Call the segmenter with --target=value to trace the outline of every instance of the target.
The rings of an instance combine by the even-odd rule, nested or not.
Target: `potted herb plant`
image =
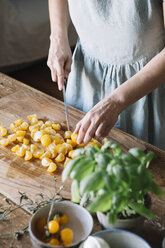
[[[132,225],[135,223],[136,228],[138,227],[138,223],[142,223],[144,217],[150,218],[154,218],[154,214],[150,210],[150,201],[149,192],[162,197],[163,192],[159,186],[153,181],[152,174],[148,167],[150,162],[154,157],[154,153],[149,151],[150,152],[145,153],[139,148],[132,148],[126,153],[124,153],[119,145],[113,141],[108,141],[100,148],[97,146],[89,146],[75,150],[74,154],[76,157],[68,163],[62,174],[62,180],[64,181],[68,178],[72,179],[71,191],[72,195],[72,201],[79,203],[87,208],[91,212],[96,213],[101,224],[106,228],[116,225],[117,228],[130,229],[134,229]],[[137,217],[135,222],[133,217]],[[121,219],[125,220],[123,225],[123,223]]]

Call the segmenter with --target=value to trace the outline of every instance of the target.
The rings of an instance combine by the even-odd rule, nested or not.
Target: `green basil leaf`
[[[109,154],[105,153],[106,154],[102,153],[97,153],[95,156],[95,161],[97,162],[98,166],[99,166],[104,169],[106,169],[107,166],[111,158],[110,153]]]
[[[74,157],[81,156],[79,155],[84,155],[85,151],[86,150],[82,147],[83,148],[78,148],[75,150],[74,151],[72,155]]]
[[[71,185],[71,195],[72,201],[76,203],[80,203],[79,190],[78,184],[77,180],[73,180],[73,181]]]
[[[76,158],[69,161],[67,165],[64,169],[62,173],[62,179],[63,183],[68,177],[69,179],[70,174],[72,171],[81,160],[84,160],[85,156],[82,155],[82,156]]]
[[[118,164],[112,167],[112,173],[116,176],[116,180],[119,181],[124,181],[128,183],[129,185],[129,177],[126,170],[125,169],[123,165],[119,164]]]
[[[84,206],[88,201],[89,197],[89,193],[84,193],[81,199],[80,204],[82,206]]]
[[[94,159],[94,155],[95,155],[97,151],[95,147],[91,146],[87,146],[86,148],[85,146],[85,152],[86,156],[91,157],[89,158]]]
[[[112,192],[117,190],[118,188],[118,182],[116,181],[116,177],[112,175],[105,174],[104,177],[105,187],[109,190],[107,191],[112,191]]]
[[[143,165],[145,165],[147,168],[148,166],[151,161],[155,156],[155,153],[154,153],[150,151],[142,158],[142,160],[141,161]]]
[[[110,148],[114,145],[116,145],[118,144],[113,141],[109,141],[107,142],[101,147],[101,151],[103,151],[103,152],[109,148]]]
[[[149,168],[148,170],[144,165],[140,165],[140,167],[139,165],[137,171],[138,175],[136,176],[139,176],[139,180],[141,184],[141,187],[144,189],[149,186],[152,182],[152,175],[150,171],[149,172]]]
[[[97,171],[89,175],[84,178],[83,179],[80,183],[80,193],[82,194],[86,192],[95,191],[100,189],[104,187],[104,183],[103,176],[101,171]]]
[[[94,166],[95,162],[88,159],[83,159],[85,160],[80,161],[77,165],[72,171],[70,175],[71,178],[80,181],[85,177],[93,172],[94,168]]]
[[[139,148],[133,148],[129,149],[129,151],[130,155],[131,154],[140,161],[142,160],[142,159],[145,155],[145,153]]]
[[[107,193],[104,193],[100,195],[98,195],[88,207],[88,209],[89,211],[94,213],[98,211],[103,212],[105,212],[109,210],[111,206],[111,196],[109,192],[105,192]]]
[[[139,164],[139,160],[130,153],[129,152],[127,153],[122,155],[122,157],[121,157],[124,163],[129,165],[134,164],[140,165]]]
[[[116,156],[120,156],[122,153],[122,149],[121,148],[116,142],[112,141],[110,141],[106,142],[101,148],[101,152],[102,150],[103,152],[107,150],[108,148],[112,149],[113,155]]]
[[[118,213],[122,211],[122,210],[127,204],[128,203],[126,198],[123,193],[123,195],[121,194],[116,194],[118,193],[112,195],[112,205],[116,212]]]
[[[118,165],[118,160],[114,159],[112,159],[108,164],[106,169],[109,174],[112,174],[112,167],[116,165],[117,163]]]
[[[156,195],[160,196],[161,197],[165,196],[164,195],[163,190],[153,181],[150,186],[150,191]]]
[[[155,216],[151,211],[142,204],[136,203],[129,203],[129,205],[133,210],[134,208],[135,212],[145,217],[153,219]]]
[[[108,221],[110,224],[115,225],[115,224],[117,220],[117,213],[116,212],[111,210],[107,215]]]

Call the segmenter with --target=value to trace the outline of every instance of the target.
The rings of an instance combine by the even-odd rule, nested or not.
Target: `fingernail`
[[[52,76],[52,81],[55,82],[54,76]]]
[[[77,144],[81,144],[81,139],[77,138]]]

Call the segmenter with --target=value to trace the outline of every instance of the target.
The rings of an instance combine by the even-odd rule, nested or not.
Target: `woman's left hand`
[[[77,142],[78,144],[85,143],[85,144],[89,142],[94,136],[100,137],[101,136],[103,137],[107,135],[116,122],[121,111],[120,105],[113,96],[108,96],[95,105],[84,117],[82,120],[77,123],[76,128],[74,132],[79,134],[78,135]]]

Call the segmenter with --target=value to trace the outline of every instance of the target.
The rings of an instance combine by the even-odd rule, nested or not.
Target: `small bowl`
[[[110,248],[121,248],[119,247],[126,248],[151,248],[151,247],[144,239],[137,235],[131,232],[125,230],[119,229],[109,229],[111,230],[106,229],[106,230],[101,231],[94,234],[91,236],[96,236],[101,238],[105,240],[110,246]],[[83,248],[84,247],[83,242],[79,247],[79,248]],[[93,248],[92,246],[91,248]]]
[[[121,229],[126,230],[137,233],[139,234],[142,229],[144,222],[144,218],[143,216],[139,216],[134,218],[122,219],[117,219],[116,224],[114,225],[110,224],[108,221],[107,215],[101,212],[97,212],[96,214],[99,222],[105,229]]]
[[[165,238],[164,236],[162,243],[162,248],[165,248]]]
[[[76,204],[68,201],[64,201],[60,202],[55,202],[52,214],[53,216],[57,213],[61,212],[67,214],[69,217],[69,223],[64,227],[68,227],[73,230],[74,236],[71,247],[75,247],[76,246],[81,242],[83,241],[89,236],[92,231],[93,227],[93,219],[89,212],[84,208],[79,205]],[[58,247],[62,248],[59,246],[54,246],[43,242],[39,239],[39,235],[37,230],[36,229],[36,225],[37,221],[41,218],[47,218],[50,208],[50,203],[37,211],[32,217],[29,224],[29,230],[31,241],[33,245],[33,247],[38,248],[47,248]]]

